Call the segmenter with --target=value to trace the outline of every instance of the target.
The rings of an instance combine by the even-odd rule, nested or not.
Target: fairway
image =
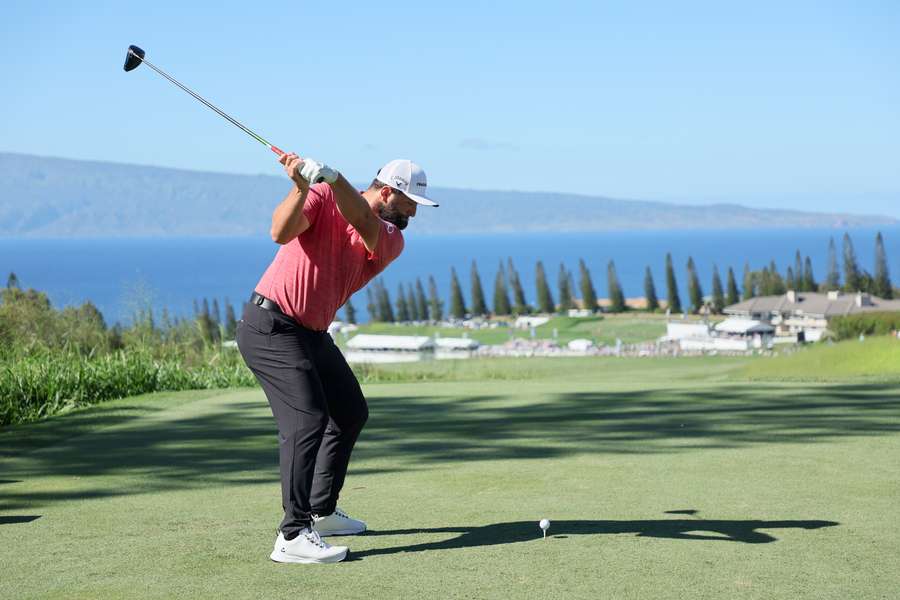
[[[31,425],[0,430],[0,598],[890,598],[900,589],[898,499],[900,495],[900,388],[888,383],[819,384],[736,380],[735,376],[752,360],[714,357],[687,359],[538,359],[492,363],[494,377],[461,381],[367,384],[370,418],[355,452],[340,506],[367,521],[371,531],[360,537],[331,538],[351,546],[351,560],[334,566],[278,565],[267,560],[281,512],[274,421],[260,389],[200,391],[127,398]],[[536,366],[532,377],[496,377],[508,365],[514,374],[528,364]],[[551,519],[548,539],[542,540],[538,520]]]

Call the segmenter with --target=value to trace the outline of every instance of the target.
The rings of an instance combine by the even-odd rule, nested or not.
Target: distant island
[[[230,236],[267,235],[271,211],[291,186],[284,177],[222,174],[166,168],[0,153],[0,237]],[[416,232],[464,234],[515,232],[576,232],[661,229],[812,228],[876,226],[898,224],[898,219],[880,216],[758,209],[729,204],[698,206],[547,192],[483,191],[434,187],[429,193],[441,203],[440,209],[422,209],[414,222]]]

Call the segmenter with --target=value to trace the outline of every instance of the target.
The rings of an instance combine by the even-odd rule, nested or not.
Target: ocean
[[[782,273],[794,262],[795,251],[810,256],[817,281],[826,275],[829,238],[834,238],[841,261],[843,229],[768,229],[764,230],[634,231],[622,232],[465,235],[422,235],[408,230],[405,251],[381,276],[393,300],[399,284],[414,283],[418,276],[426,287],[428,275],[434,276],[444,300],[448,298],[451,267],[456,269],[468,303],[471,262],[476,261],[487,299],[490,304],[498,265],[511,257],[531,303],[535,298],[535,261],[542,260],[554,295],[560,263],[573,273],[577,290],[579,258],[585,260],[600,298],[607,294],[607,262],[613,261],[626,297],[642,296],[645,266],[650,266],[659,296],[665,298],[664,262],[666,253],[671,251],[683,302],[686,298],[686,263],[689,256],[695,260],[704,294],[710,291],[713,265],[718,265],[724,286],[728,266],[734,269],[739,287],[745,262],[757,270],[774,260]],[[78,305],[89,299],[102,311],[108,323],[129,321],[136,309],[150,304],[158,315],[165,306],[172,315],[191,315],[194,300],[227,301],[237,307],[244,302],[276,252],[277,245],[265,238],[119,238],[111,239],[0,239],[0,286],[10,272],[15,272],[22,285],[47,292],[54,306]],[[860,267],[872,272],[876,229],[849,229]],[[881,228],[891,269],[900,268],[900,226]],[[352,298],[360,320],[366,320],[364,289]]]

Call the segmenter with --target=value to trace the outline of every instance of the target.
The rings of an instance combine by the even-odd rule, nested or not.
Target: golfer
[[[349,549],[345,546],[330,546],[320,536],[357,534],[366,531],[366,525],[336,507],[353,447],[369,415],[359,383],[327,331],[339,308],[358,290],[387,267],[404,250],[402,231],[416,213],[417,205],[438,206],[426,197],[426,176],[422,169],[410,160],[393,160],[382,168],[366,191],[359,193],[341,174],[325,165],[290,153],[278,159],[295,186],[273,212],[271,236],[281,247],[246,304],[237,331],[237,342],[243,358],[265,392],[278,426],[283,517],[270,559],[290,563],[327,563],[343,561]]]

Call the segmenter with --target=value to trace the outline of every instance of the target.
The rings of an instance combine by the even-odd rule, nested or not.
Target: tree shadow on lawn
[[[775,542],[778,538],[758,530],[797,528],[810,530],[839,525],[835,521],[812,520],[752,520],[663,519],[622,521],[608,520],[569,520],[552,522],[547,541],[552,541],[553,537],[563,538],[574,535],[634,534],[639,537],[649,537],[685,540],[726,541],[756,544]],[[525,521],[493,524],[479,527],[449,527],[374,531],[366,532],[366,536],[424,535],[448,533],[461,534],[448,540],[367,550],[352,553],[353,558],[402,553],[489,546],[542,540],[542,534],[535,521]]]
[[[518,384],[505,395],[417,396],[412,384],[408,396],[371,398],[370,420],[361,437],[354,463],[365,469],[367,460],[385,459],[372,466],[375,472],[398,471],[447,465],[469,460],[492,461],[551,458],[579,454],[671,453],[779,442],[823,442],[848,436],[889,434],[900,431],[900,393],[895,385],[842,386],[715,385],[622,391],[589,391],[539,396]],[[129,413],[118,407],[105,423],[102,412],[79,417],[92,425],[81,434],[32,448],[4,461],[4,475],[26,480],[39,476],[66,476],[84,478],[59,493],[15,491],[0,486],[0,507],[31,506],[78,497],[97,497],[203,487],[212,484],[242,485],[268,481],[278,484],[276,427],[261,392],[258,402],[207,400],[206,411],[189,410],[186,419],[179,410]],[[108,482],[101,488],[92,477],[112,475],[140,475],[141,481],[127,486]],[[64,429],[67,415],[56,423]],[[129,421],[127,414],[141,415]]]
[[[886,434],[900,432],[900,387],[885,385],[810,387],[751,385],[745,386],[706,386],[695,388],[654,389],[614,392],[592,391],[553,395],[540,402],[523,402],[510,406],[492,406],[490,401],[472,402],[476,397],[416,407],[407,399],[375,399],[371,420],[360,441],[361,456],[407,455],[427,464],[469,459],[544,458],[577,453],[654,453],[784,442],[808,443],[851,436]]]
[[[27,523],[31,522],[40,518],[40,515],[27,515],[5,516],[0,515],[0,525],[13,524]]]

